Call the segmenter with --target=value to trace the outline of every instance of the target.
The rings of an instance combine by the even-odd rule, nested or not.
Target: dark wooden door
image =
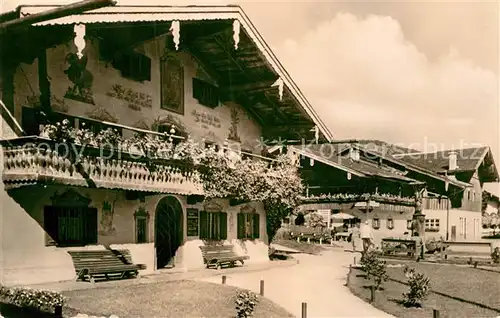
[[[456,241],[456,226],[452,226],[451,229],[451,241]]]
[[[156,260],[157,269],[173,266],[174,257],[177,250],[182,243],[183,238],[182,225],[182,207],[179,201],[174,197],[166,197],[159,201],[156,209],[155,224],[155,238]]]

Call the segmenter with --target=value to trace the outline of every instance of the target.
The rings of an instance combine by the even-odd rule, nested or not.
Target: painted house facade
[[[398,149],[387,144],[380,148],[380,142],[356,142],[298,147],[294,150],[302,159],[301,169],[303,178],[308,185],[302,210],[315,210],[330,209],[334,212],[343,212],[353,215],[361,221],[369,220],[375,230],[375,240],[378,244],[383,237],[402,237],[407,231],[410,235],[412,231],[412,218],[415,207],[415,192],[420,193],[422,211],[425,216],[425,237],[459,241],[473,241],[481,239],[481,211],[482,187],[485,182],[498,182],[498,174],[489,147],[423,154],[409,149]]]
[[[146,265],[145,273],[172,267],[187,269],[204,267],[199,245],[226,242],[234,245],[237,253],[250,256],[248,262],[267,262],[268,256],[265,210],[261,202],[234,204],[228,199],[205,200],[202,185],[195,182],[183,168],[171,162],[159,162],[164,177],[152,177],[141,160],[125,152],[79,147],[72,148],[83,157],[80,165],[59,155],[51,142],[39,137],[43,124],[66,121],[73,128],[85,127],[96,133],[107,128],[115,129],[124,139],[137,134],[191,136],[196,142],[225,151],[230,148],[238,156],[245,154],[260,160],[262,140],[314,138],[314,127],[323,141],[331,140],[330,133],[272,53],[240,7],[144,7],[116,6],[42,22],[27,29],[6,34],[14,44],[3,54],[2,93],[2,218],[0,271],[2,284],[29,284],[75,279],[75,274],[71,258],[66,251],[88,249],[125,248],[130,250],[135,263]],[[18,17],[56,8],[48,6],[21,6],[13,15]]]

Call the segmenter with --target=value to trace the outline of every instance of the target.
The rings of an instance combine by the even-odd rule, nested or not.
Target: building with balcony
[[[115,6],[41,22],[31,26],[2,33],[2,58],[1,77],[2,123],[2,205],[0,273],[2,284],[28,284],[75,279],[75,272],[68,251],[119,248],[129,249],[134,262],[147,265],[143,273],[174,267],[186,269],[204,267],[199,246],[213,242],[233,243],[239,253],[249,256],[248,262],[268,262],[266,216],[262,202],[233,203],[229,198],[206,200],[203,186],[194,177],[190,164],[179,160],[155,160],[153,172],[148,159],[128,149],[93,144],[58,143],[46,138],[46,127],[63,122],[75,131],[87,131],[98,134],[110,128],[124,141],[137,136],[169,136],[177,141],[190,137],[198,143],[224,151],[230,148],[235,154],[266,160],[261,154],[263,140],[285,139],[331,141],[331,134],[266,44],[241,8],[237,6],[169,7]],[[0,22],[58,8],[52,6],[21,6],[15,11],[1,16]]]
[[[368,220],[375,230],[375,242],[379,243],[383,237],[402,237],[405,232],[412,233],[412,218],[415,207],[415,193],[420,193],[422,211],[425,216],[425,236],[458,241],[473,241],[481,238],[481,211],[482,187],[485,182],[498,182],[498,173],[490,149],[486,147],[429,153],[419,153],[413,150],[398,147],[378,141],[353,141],[343,143],[316,145],[295,146],[290,149],[300,158],[301,174],[307,184],[307,188],[301,209],[307,211],[331,209],[332,213],[343,212],[352,215],[361,222]]]

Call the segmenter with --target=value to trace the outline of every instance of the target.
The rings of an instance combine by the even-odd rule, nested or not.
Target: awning
[[[352,219],[356,217],[354,216],[343,212],[339,212],[341,213],[332,214],[331,218],[334,220],[337,219],[337,220],[339,219],[343,220],[348,219]]]

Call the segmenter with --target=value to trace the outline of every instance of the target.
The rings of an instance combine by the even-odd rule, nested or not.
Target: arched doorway
[[[155,213],[155,239],[156,261],[157,269],[173,266],[173,258],[177,250],[182,243],[183,239],[183,213],[182,206],[178,199],[172,196],[167,196],[169,197],[162,198],[157,205]]]

